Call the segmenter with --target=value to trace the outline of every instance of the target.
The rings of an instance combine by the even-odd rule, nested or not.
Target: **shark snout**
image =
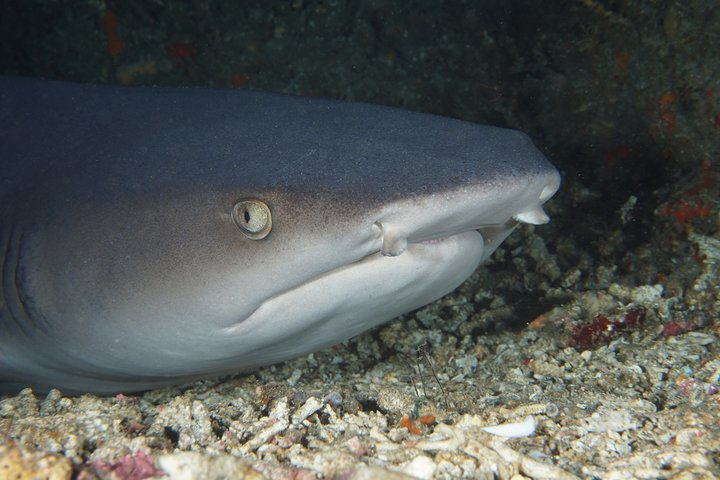
[[[399,256],[408,249],[408,244],[421,243],[429,244],[438,243],[451,236],[475,230],[482,235],[491,252],[520,223],[539,225],[550,222],[542,206],[559,189],[560,177],[556,170],[551,166],[547,171],[517,179],[507,179],[491,190],[480,184],[477,188],[468,187],[452,192],[439,193],[428,196],[400,202],[385,209],[374,223],[373,228],[381,239],[381,253],[386,256]]]

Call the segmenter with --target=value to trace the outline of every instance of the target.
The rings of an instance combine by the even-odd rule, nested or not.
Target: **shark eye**
[[[254,240],[259,240],[264,238],[269,234],[272,229],[272,217],[270,209],[264,202],[254,199],[248,199],[241,201],[234,205],[231,215],[235,223],[242,233],[248,238]]]

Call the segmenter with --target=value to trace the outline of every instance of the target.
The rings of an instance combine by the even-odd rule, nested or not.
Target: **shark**
[[[134,392],[247,371],[324,349],[435,300],[458,288],[521,222],[540,226],[549,220],[542,206],[559,188],[561,175],[523,132],[384,106],[247,90],[192,88],[103,86],[16,77],[0,77],[0,391],[11,392],[27,387],[43,392],[56,387],[68,394]]]

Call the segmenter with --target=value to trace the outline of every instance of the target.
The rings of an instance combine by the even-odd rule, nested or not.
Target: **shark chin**
[[[383,323],[397,316],[427,304],[452,291],[472,274],[483,258],[484,242],[478,231],[469,231],[431,241],[410,244],[402,254],[390,257],[377,252],[360,260],[333,270],[267,300],[249,317],[225,330],[225,334],[243,337],[252,333],[256,347],[245,361],[260,359],[259,364],[271,363],[304,354],[330,346]],[[278,342],[269,320],[283,318],[282,325],[289,338],[284,342]]]

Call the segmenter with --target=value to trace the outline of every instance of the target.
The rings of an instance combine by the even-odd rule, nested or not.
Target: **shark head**
[[[255,368],[325,348],[448,294],[468,277],[520,223],[542,224],[549,221],[541,206],[559,189],[559,174],[523,133],[384,107],[252,92],[199,90],[96,88],[53,83],[33,99],[38,109],[65,112],[61,128],[46,114],[47,144],[29,148],[37,168],[15,172],[15,186],[2,194],[22,198],[13,211],[2,211],[9,232],[6,264],[14,265],[17,303],[9,302],[14,320],[4,320],[0,350],[0,376],[14,385],[105,393],[138,390]],[[82,95],[67,96],[67,90],[82,90]]]

